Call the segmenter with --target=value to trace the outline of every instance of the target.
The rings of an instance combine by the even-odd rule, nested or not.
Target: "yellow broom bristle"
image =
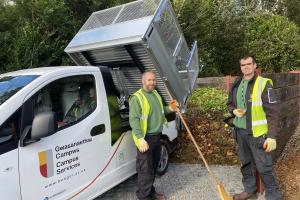
[[[218,191],[222,200],[232,200],[232,197],[229,196],[226,191],[224,187],[222,186],[224,185],[218,184]]]

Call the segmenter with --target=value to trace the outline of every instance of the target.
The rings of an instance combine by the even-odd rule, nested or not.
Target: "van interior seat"
[[[52,102],[50,94],[48,90],[43,90],[39,92],[37,98],[35,102],[35,106],[34,111],[35,115],[39,113],[45,112],[52,111]]]
[[[63,116],[65,116],[75,101],[79,94],[78,88],[79,89],[78,83],[72,82],[73,83],[69,83],[65,85],[64,84],[62,95],[61,94],[62,102]]]

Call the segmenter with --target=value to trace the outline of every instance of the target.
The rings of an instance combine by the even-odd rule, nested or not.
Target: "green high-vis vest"
[[[257,76],[257,78],[254,84],[252,95],[251,117],[252,123],[252,128],[253,136],[256,137],[262,136],[268,132],[267,120],[266,115],[263,109],[262,98],[261,99],[262,92],[263,92],[267,82],[270,81],[271,85],[273,85],[273,83],[271,79],[264,78],[260,76]]]
[[[143,95],[142,89],[140,89],[135,93],[132,95],[137,97],[142,110],[141,116],[140,119],[140,124],[142,131],[144,138],[147,132],[147,122],[150,111],[150,106],[149,102],[144,94]],[[161,111],[164,119],[164,124],[167,125],[167,120],[165,117],[163,104],[161,96],[160,96],[156,90],[151,91],[154,93],[158,100],[161,107]],[[138,138],[137,138],[135,133],[133,131],[132,133],[134,142],[137,147],[138,147]]]

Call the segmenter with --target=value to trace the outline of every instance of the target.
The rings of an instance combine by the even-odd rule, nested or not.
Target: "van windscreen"
[[[11,97],[28,84],[38,77],[38,75],[23,75],[21,76],[8,76],[0,77],[0,105],[2,104]]]

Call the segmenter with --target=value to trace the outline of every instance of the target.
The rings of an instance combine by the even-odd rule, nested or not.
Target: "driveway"
[[[164,194],[166,200],[215,200],[220,199],[214,187],[209,178],[207,170],[202,165],[198,164],[170,164],[167,173],[162,177],[156,178],[155,185],[157,191]],[[242,177],[238,166],[211,166],[212,171],[214,172],[218,181],[222,182],[227,192],[231,195],[237,192],[241,192],[243,188],[241,182]],[[136,188],[137,177],[136,175],[95,199],[97,200],[136,200],[135,192]]]

